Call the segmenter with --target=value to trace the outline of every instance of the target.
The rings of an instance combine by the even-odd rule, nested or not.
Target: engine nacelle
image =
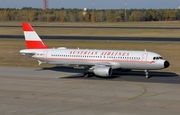
[[[100,67],[95,67],[93,71],[95,75],[102,76],[103,77],[107,77],[112,75],[112,68],[107,66],[104,66]]]

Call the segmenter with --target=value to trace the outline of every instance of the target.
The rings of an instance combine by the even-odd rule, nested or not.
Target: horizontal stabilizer
[[[43,62],[39,60],[38,61],[40,66],[42,63],[46,63],[47,62]]]

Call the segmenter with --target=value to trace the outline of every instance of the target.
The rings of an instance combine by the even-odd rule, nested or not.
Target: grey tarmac
[[[170,114],[175,115],[179,115],[180,111],[180,76],[174,73],[160,72],[150,72],[151,78],[146,80],[143,71],[134,71],[130,73],[120,72],[116,70],[111,78],[103,78],[94,76],[87,78],[82,77],[82,74],[86,71],[83,69],[76,69],[65,67],[41,68],[26,68],[4,67],[0,67],[0,115],[145,115],[143,114],[150,115],[168,115]]]

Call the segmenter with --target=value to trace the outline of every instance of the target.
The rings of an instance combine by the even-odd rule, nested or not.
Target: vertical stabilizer
[[[24,34],[27,47],[27,49],[48,49],[50,48],[46,46],[42,41],[35,31],[33,29],[29,23],[22,23]]]

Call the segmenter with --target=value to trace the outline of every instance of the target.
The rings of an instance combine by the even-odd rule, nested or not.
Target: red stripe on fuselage
[[[45,45],[42,41],[26,41],[27,47],[27,49],[51,49]]]
[[[23,31],[34,31],[30,24],[28,23],[22,23],[23,29]]]
[[[130,61],[126,60],[107,60],[101,59],[103,60],[99,59],[79,59],[65,58],[49,58],[37,57],[33,57],[31,58],[40,59],[45,59],[58,60],[65,60],[72,61],[70,60],[75,61],[73,60],[80,61],[101,61],[114,62],[126,62],[139,63],[150,63],[151,65],[151,61],[143,61],[129,60]]]

